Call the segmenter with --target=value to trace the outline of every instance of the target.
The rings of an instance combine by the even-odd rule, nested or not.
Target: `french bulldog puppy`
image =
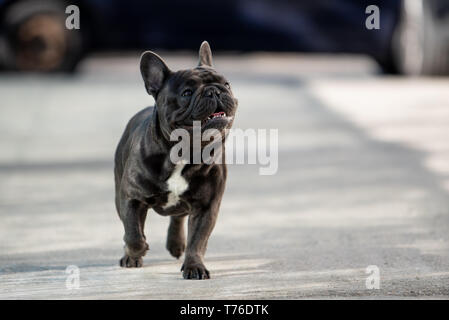
[[[185,279],[210,279],[210,274],[203,262],[209,237],[215,225],[226,182],[227,170],[225,163],[209,163],[191,161],[195,154],[194,148],[187,159],[173,163],[169,152],[177,142],[169,139],[174,129],[185,129],[189,134],[193,133],[194,123],[199,124],[200,130],[214,129],[221,133],[221,151],[224,156],[224,141],[227,129],[231,128],[237,108],[237,102],[225,77],[213,69],[212,62],[212,55],[209,45],[206,41],[201,44],[199,52],[199,65],[192,69],[171,71],[161,57],[150,51],[143,52],[140,62],[140,69],[147,92],[155,98],[155,107],[147,107],[136,114],[128,123],[115,152],[115,203],[120,218],[124,226],[124,255],[120,260],[120,266],[129,268],[142,267],[142,258],[149,249],[144,232],[144,226],[148,209],[152,209],[161,215],[170,217],[166,246],[171,255],[178,259],[185,251],[185,258],[181,271]],[[187,241],[184,231],[184,221],[188,216],[188,230]],[[206,145],[201,142],[201,150]]]

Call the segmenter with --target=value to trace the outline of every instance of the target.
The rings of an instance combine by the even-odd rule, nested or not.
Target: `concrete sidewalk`
[[[400,79],[375,76],[370,62],[352,58],[312,58],[292,55],[266,56],[254,55],[235,60],[226,56],[216,58],[216,65],[231,81],[239,106],[235,128],[279,128],[279,171],[274,176],[260,176],[256,165],[229,165],[228,183],[218,222],[209,242],[206,264],[213,278],[208,281],[183,281],[180,271],[182,260],[174,260],[164,248],[168,219],[151,212],[148,217],[146,231],[150,249],[141,269],[122,269],[117,265],[122,253],[123,229],[114,208],[112,159],[115,147],[128,119],[152,100],[145,92],[137,67],[137,59],[119,59],[111,61],[92,59],[86,62],[84,72],[75,77],[24,77],[0,74],[0,299],[186,299],[411,298],[449,298],[449,79]],[[380,289],[366,289],[366,268],[373,265],[380,269]],[[80,290],[68,290],[66,269],[71,264],[80,269]],[[192,66],[194,59],[170,55],[167,60],[174,69]]]

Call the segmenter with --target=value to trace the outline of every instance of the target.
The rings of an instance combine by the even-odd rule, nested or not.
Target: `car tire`
[[[65,25],[65,20],[67,16],[65,12],[66,5],[63,1],[45,0],[38,1],[26,0],[21,0],[12,3],[6,10],[2,24],[3,34],[3,48],[2,61],[6,70],[38,72],[70,72],[74,71],[83,54],[83,37],[80,30],[68,30]]]
[[[394,33],[392,46],[393,54],[392,60],[396,70],[401,74],[408,75],[445,75],[449,74],[449,35],[448,33],[449,21],[436,17],[433,4],[434,0],[403,0],[401,8],[400,19]]]

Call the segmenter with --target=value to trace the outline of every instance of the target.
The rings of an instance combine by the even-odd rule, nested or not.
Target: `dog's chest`
[[[183,169],[185,165],[181,163],[176,165],[174,170],[166,182],[167,186],[168,196],[166,204],[161,207],[164,209],[177,205],[180,199],[180,197],[188,188],[188,183],[186,179],[181,175]]]

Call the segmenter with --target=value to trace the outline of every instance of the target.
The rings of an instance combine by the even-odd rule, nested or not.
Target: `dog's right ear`
[[[156,100],[157,95],[171,72],[161,57],[155,53],[150,51],[147,51],[142,54],[140,61],[140,66],[141,74],[143,78],[147,92],[153,96]]]

